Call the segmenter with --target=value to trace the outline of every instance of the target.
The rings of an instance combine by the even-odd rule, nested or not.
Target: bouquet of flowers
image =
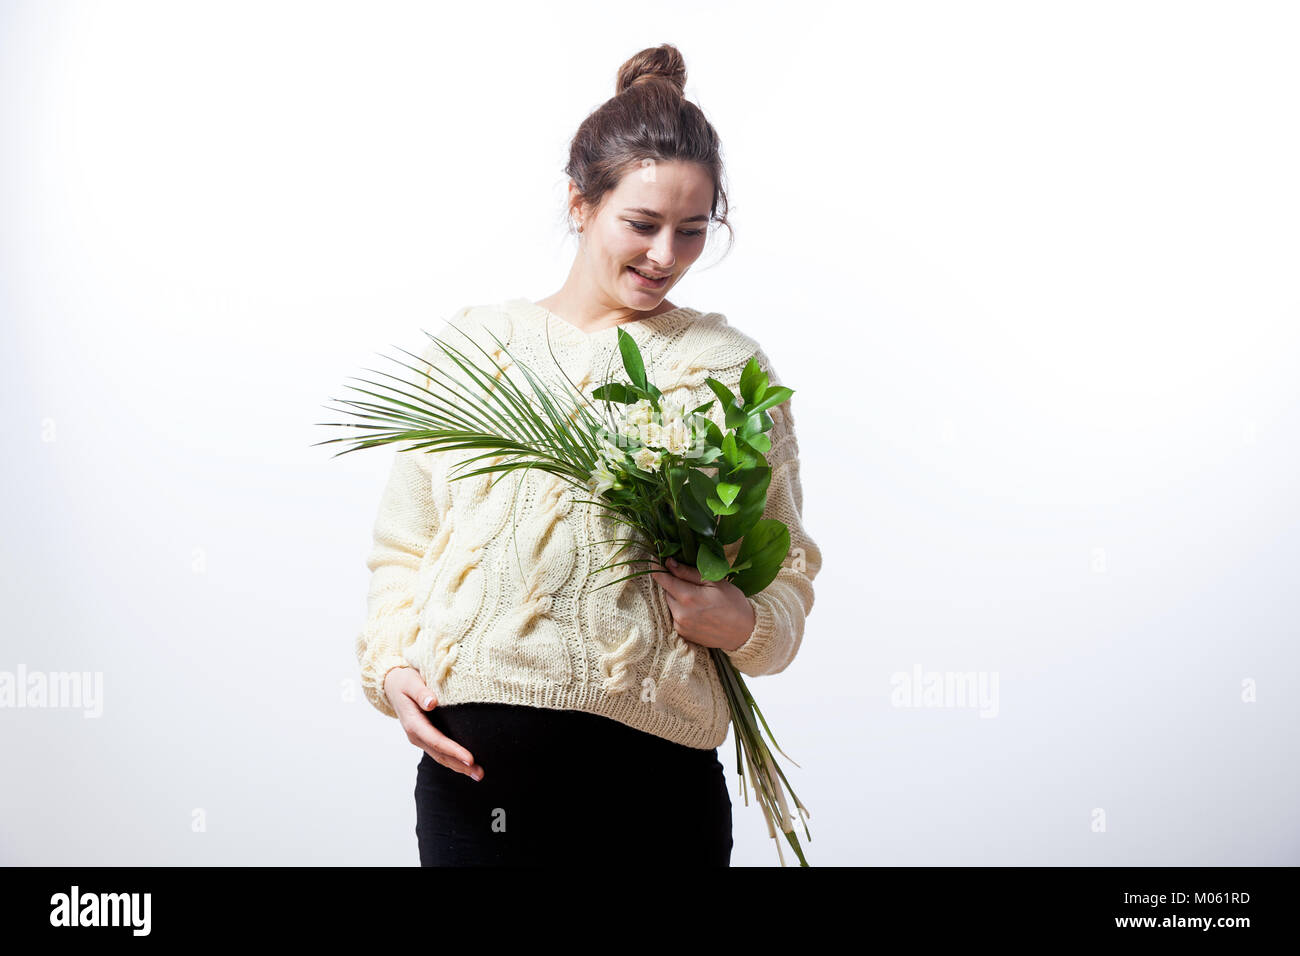
[[[383,391],[347,386],[370,399],[343,401],[360,422],[323,424],[364,430],[365,436],[335,438],[317,444],[352,443],[338,454],[395,442],[411,442],[407,450],[484,450],[456,465],[460,469],[486,457],[497,461],[456,475],[451,479],[534,467],[558,476],[593,497],[578,501],[596,506],[632,530],[614,556],[631,547],[635,556],[598,567],[593,573],[624,565],[646,564],[650,567],[607,582],[603,587],[663,568],[667,558],[696,567],[703,581],[728,580],[749,597],[772,583],[790,549],[790,532],[782,522],[763,518],[771,472],[763,455],[772,448],[766,433],[774,424],[766,411],[789,399],[793,389],[771,385],[754,357],[743,367],[737,395],[712,376],[705,381],[717,398],[690,410],[669,402],[649,379],[635,338],[619,327],[617,335],[626,381],[606,380],[586,397],[568,381],[568,388],[547,383],[491,336],[527,380],[527,389],[513,381],[478,342],[461,332],[495,367],[485,371],[460,350],[432,335],[430,340],[465,373],[462,379],[407,351],[428,369],[397,363],[420,374],[430,388],[383,373],[399,385],[363,381]],[[786,863],[776,831],[783,833],[803,866],[807,866],[784,791],[806,819],[810,814],[794,793],[759,729],[760,723],[777,752],[784,755],[741,675],[722,649],[709,650],[726,694],[736,742],[737,768],[746,805],[746,769],[783,867]],[[719,401],[725,427],[703,414]],[[725,546],[738,542],[733,564]]]

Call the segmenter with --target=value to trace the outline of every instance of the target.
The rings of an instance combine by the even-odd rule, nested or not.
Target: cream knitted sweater
[[[660,586],[648,574],[597,590],[600,585],[646,567],[637,563],[588,574],[607,562],[641,556],[630,547],[612,557],[630,528],[605,516],[600,508],[573,500],[590,497],[559,478],[532,470],[448,480],[448,467],[480,451],[396,451],[373,530],[367,621],[356,642],[363,692],[377,710],[396,717],[381,687],[390,668],[413,665],[442,705],[486,701],[592,712],[687,746],[709,750],[725,742],[729,723],[727,700],[707,648],[679,638]],[[526,380],[487,331],[545,380],[560,382],[556,361],[584,395],[607,377],[624,378],[615,329],[628,331],[640,347],[649,377],[671,401],[693,408],[715,397],[703,380],[712,375],[738,394],[742,367],[754,355],[773,384],[782,384],[759,344],[718,315],[685,307],[588,334],[522,297],[493,305],[463,307],[434,334],[490,369],[487,358],[452,326],[462,329],[527,390]],[[766,458],[772,470],[765,516],[785,522],[791,533],[791,552],[769,588],[749,598],[757,620],[750,638],[728,656],[744,675],[780,673],[796,655],[814,599],[813,581],[821,566],[821,552],[803,527],[798,447],[789,401],[770,410],[772,447]],[[459,377],[464,374],[427,338],[422,357]],[[717,402],[706,414],[724,424]],[[463,471],[502,459],[483,459]],[[733,560],[739,542],[724,549]]]

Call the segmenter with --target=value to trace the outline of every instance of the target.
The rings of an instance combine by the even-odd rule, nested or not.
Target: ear
[[[570,178],[568,186],[568,212],[570,217],[574,222],[580,232],[588,216],[588,211],[577,184]]]

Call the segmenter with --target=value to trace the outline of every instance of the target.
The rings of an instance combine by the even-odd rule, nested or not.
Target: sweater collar
[[[564,319],[526,298],[520,297],[507,300],[504,304],[508,310],[545,335],[549,333],[551,338],[596,343],[607,339],[616,341],[616,330],[621,328],[639,338],[641,332],[647,335],[667,334],[680,327],[687,326],[706,317],[698,310],[683,306],[655,315],[619,324],[591,332],[586,332]]]

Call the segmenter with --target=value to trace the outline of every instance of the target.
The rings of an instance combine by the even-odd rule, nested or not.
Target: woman
[[[422,750],[415,792],[421,865],[608,863],[611,851],[636,861],[729,866],[732,843],[730,799],[717,749],[726,739],[730,713],[708,647],[723,648],[741,672],[753,676],[781,671],[798,650],[822,557],[802,526],[797,446],[788,402],[773,409],[767,510],[791,529],[791,556],[769,588],[750,598],[730,582],[704,582],[695,568],[677,566],[601,588],[638,567],[596,568],[631,556],[616,554],[621,525],[575,498],[572,485],[540,471],[453,478],[450,467],[472,453],[398,451],[375,525],[368,622],[356,645],[364,689],[374,707],[399,720],[409,740]],[[620,368],[617,329],[634,337],[666,399],[690,409],[714,397],[704,380],[711,375],[738,392],[740,372],[753,356],[777,385],[781,383],[759,345],[719,315],[676,306],[665,298],[703,251],[710,222],[727,223],[717,135],[696,106],[684,100],[685,68],[678,50],[668,44],[640,52],[620,68],[616,95],[584,121],[571,144],[569,209],[579,236],[579,251],[562,289],[537,303],[524,298],[459,310],[437,336],[476,357],[485,345],[504,375],[519,375],[514,359],[540,372],[558,367],[584,393]],[[456,374],[446,355],[431,344],[423,356],[432,368]]]

